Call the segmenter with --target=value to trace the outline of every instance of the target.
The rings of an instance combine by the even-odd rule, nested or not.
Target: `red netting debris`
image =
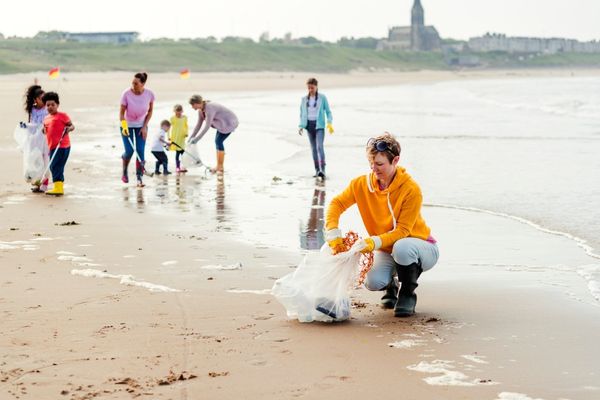
[[[361,269],[359,274],[358,283],[358,287],[364,283],[367,274],[373,266],[374,256],[373,252],[369,252],[361,255],[360,259],[360,263]],[[344,251],[348,251],[360,238],[356,232],[349,231],[343,239]]]

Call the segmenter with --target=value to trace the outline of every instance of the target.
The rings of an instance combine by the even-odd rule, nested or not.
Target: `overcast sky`
[[[292,32],[293,36],[315,36],[324,40],[336,40],[343,36],[385,36],[389,26],[409,24],[412,0],[213,0],[138,1],[132,0],[104,0],[99,2],[55,0],[21,0],[2,3],[0,15],[0,32],[7,36],[33,36],[38,30],[95,31],[139,31],[143,38],[170,37],[243,36],[257,38],[263,31],[269,31],[272,37],[281,37],[286,32]],[[426,14],[426,23],[435,25],[443,37],[463,39],[484,34],[489,31],[521,36],[564,37],[586,40],[600,39],[600,0],[422,0]]]

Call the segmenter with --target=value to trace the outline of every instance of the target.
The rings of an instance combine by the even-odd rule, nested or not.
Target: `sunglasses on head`
[[[385,141],[383,140],[377,140],[374,138],[370,138],[367,143],[367,146],[372,148],[379,152],[386,152],[386,151],[393,155],[394,157],[398,156],[391,146]]]

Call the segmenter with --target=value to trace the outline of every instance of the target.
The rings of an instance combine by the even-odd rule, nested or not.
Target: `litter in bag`
[[[360,262],[361,254],[355,249],[336,255],[332,255],[328,245],[324,245],[320,252],[310,252],[303,260],[294,272],[283,277],[276,281],[272,289],[272,293],[286,308],[288,318],[297,319],[301,322],[339,322],[349,319],[351,306],[350,299],[350,291],[354,286],[361,269]]]
[[[42,179],[42,176],[45,171],[49,161],[48,154],[48,148],[46,138],[42,131],[42,124],[29,124],[20,123],[14,131],[14,137],[19,148],[23,153],[23,173],[24,177],[27,182],[34,182]]]

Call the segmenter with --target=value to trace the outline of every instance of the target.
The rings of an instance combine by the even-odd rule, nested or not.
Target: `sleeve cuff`
[[[336,238],[340,238],[342,237],[342,233],[340,229],[336,228],[334,229],[333,229],[326,231],[325,236],[326,241],[330,241],[336,239]]]
[[[382,241],[380,237],[378,236],[373,236],[372,238],[375,245],[374,250],[376,250],[380,249],[382,245]]]

